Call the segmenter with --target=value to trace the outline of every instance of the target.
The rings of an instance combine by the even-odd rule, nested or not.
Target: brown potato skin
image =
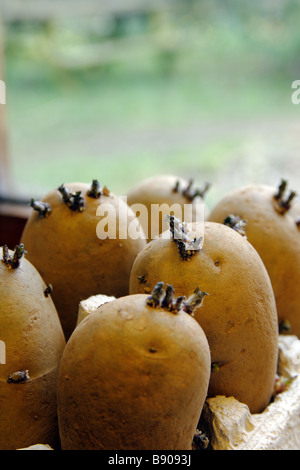
[[[204,204],[204,212],[206,216],[208,212],[205,202],[198,196],[193,203],[183,193],[172,191],[178,181],[181,188],[186,187],[189,182],[184,178],[172,175],[156,175],[145,180],[129,191],[127,195],[127,203],[130,207],[134,204],[143,204],[147,207],[148,215],[146,222],[140,215],[139,219],[147,236],[148,241],[150,241],[164,231],[167,227],[162,214],[159,220],[151,219],[151,205],[156,204],[160,205],[165,203],[170,206],[174,204],[178,204],[181,213],[176,216],[182,220],[183,220],[185,214],[184,209],[184,205],[192,205],[191,212],[192,221],[188,222],[196,221],[196,208],[195,204]]]
[[[83,320],[75,330],[70,338],[61,361],[58,383],[58,409],[60,436],[63,450],[191,450],[192,441],[206,396],[210,373],[210,353],[206,337],[196,321],[189,315],[181,310],[178,314],[159,308],[153,308],[146,305],[147,295],[141,294],[134,296],[127,296],[103,305]]]
[[[153,240],[137,257],[132,270],[130,281],[130,294],[150,291],[159,279],[164,279],[166,283],[173,285],[174,289],[187,297],[193,293],[195,286],[208,293],[201,308],[195,310],[195,318],[199,323],[207,337],[210,346],[212,362],[224,364],[217,372],[212,372],[208,392],[209,396],[223,395],[232,396],[247,405],[252,413],[260,412],[268,405],[273,391],[277,362],[278,340],[277,316],[274,296],[268,274],[258,254],[248,241],[232,229],[218,223],[206,222],[204,228],[204,247],[188,261],[183,261],[173,240],[163,239]],[[138,276],[145,276],[145,284],[139,281]]]
[[[279,323],[285,320],[290,321],[291,329],[289,333],[300,337],[300,293],[299,289],[300,269],[300,231],[295,222],[296,217],[300,215],[300,207],[294,203],[292,209],[282,216],[274,209],[273,196],[276,192],[276,188],[264,185],[249,185],[233,190],[220,201],[212,211],[209,217],[210,221],[222,223],[225,217],[230,214],[238,215],[247,220],[246,233],[248,241],[252,244],[261,257],[269,274],[274,292],[277,308]]]
[[[59,440],[58,431],[56,401],[57,373],[61,356],[65,346],[65,340],[60,322],[54,305],[51,296],[45,297],[44,292],[46,285],[37,271],[28,260],[22,259],[19,268],[10,270],[2,261],[2,249],[0,249],[0,295],[1,299],[0,332],[0,339],[6,343],[6,364],[0,364],[0,450],[13,450],[38,443],[45,443],[57,448]],[[30,381],[22,383],[7,383],[10,374],[23,370],[29,370]]]
[[[74,191],[81,191],[85,198],[86,206],[84,212],[75,212],[69,209],[56,189],[49,192],[42,200],[50,204],[52,211],[47,218],[40,218],[37,212],[33,211],[24,229],[21,240],[27,248],[27,257],[39,271],[46,283],[51,283],[53,287],[53,292],[52,296],[58,312],[67,340],[76,325],[79,302],[93,295],[100,294],[113,295],[117,297],[127,295],[130,272],[134,260],[139,251],[146,245],[145,238],[134,240],[130,238],[124,239],[119,239],[118,230],[116,239],[110,238],[102,240],[97,236],[96,230],[101,217],[96,215],[96,211],[99,204],[111,204],[119,217],[119,198],[112,193],[108,196],[101,196],[99,200],[86,196],[91,185],[84,183],[72,183],[64,185]],[[127,221],[138,224],[138,222],[131,213]]]

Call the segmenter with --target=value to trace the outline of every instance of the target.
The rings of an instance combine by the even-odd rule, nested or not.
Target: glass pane
[[[198,182],[209,181],[213,184],[206,198],[212,204],[227,190],[240,184],[255,182],[277,185],[281,176],[285,176],[293,187],[299,186],[299,105],[292,103],[292,93],[298,98],[291,84],[300,77],[299,49],[300,41],[300,4],[295,0],[242,2],[235,0],[139,2],[135,1],[111,2],[111,7],[95,0],[84,2],[59,2],[26,2],[26,6],[11,0],[3,2],[2,17],[4,28],[5,71],[10,168],[13,178],[12,191],[26,198],[43,195],[49,189],[71,181],[90,181],[95,178],[119,195],[125,195],[130,188],[146,177],[158,173],[170,173],[194,178]]]

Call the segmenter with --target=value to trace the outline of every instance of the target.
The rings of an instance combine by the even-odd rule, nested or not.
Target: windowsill
[[[0,246],[7,244],[10,249],[14,249],[15,246],[20,243],[20,239],[25,225],[30,213],[31,209],[27,202],[22,201],[18,202],[0,199],[0,224],[1,228],[0,233]]]
[[[9,201],[1,200],[0,198],[0,216],[23,218],[28,218],[30,212],[30,208],[28,204],[26,203],[13,202]]]

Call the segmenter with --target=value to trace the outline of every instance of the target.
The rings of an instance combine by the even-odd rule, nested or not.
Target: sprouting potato
[[[128,286],[130,273],[133,262],[139,251],[146,245],[145,237],[142,232],[139,237],[135,238],[128,236],[128,227],[134,227],[138,233],[140,224],[125,202],[108,190],[105,186],[101,188],[96,179],[92,184],[80,183],[67,184],[51,191],[40,201],[32,201],[33,211],[27,222],[20,240],[26,245],[28,253],[27,257],[38,270],[47,283],[51,283],[53,287],[53,299],[59,315],[67,340],[76,326],[78,306],[80,301],[97,294],[112,295],[116,297],[128,294]],[[100,220],[108,220],[103,208],[111,209],[111,227],[115,222],[116,226],[115,233],[106,234],[104,226],[99,228]],[[103,209],[100,215],[98,209]],[[125,232],[121,237],[120,232]]]
[[[192,442],[207,393],[211,363],[209,346],[203,330],[192,316],[195,307],[200,308],[204,295],[198,288],[190,299],[176,298],[172,285],[164,287],[164,282],[158,282],[151,295],[139,294],[122,297],[102,305],[79,324],[69,339],[61,361],[58,382],[58,413],[62,450],[191,450]]]
[[[278,330],[275,300],[269,276],[259,255],[247,239],[231,228],[219,223],[205,222],[202,240],[198,235],[201,232],[197,224],[185,225],[172,216],[169,220],[171,237],[166,237],[164,233],[156,239],[151,241],[138,255],[133,266],[130,279],[130,294],[149,293],[160,279],[173,286],[175,290],[188,298],[192,293],[195,285],[199,285],[208,295],[201,309],[196,309],[194,315],[207,337],[211,352],[212,364],[212,372],[208,392],[209,396],[223,395],[232,396],[247,405],[252,413],[261,412],[269,403],[272,395],[276,372],[278,345]]]
[[[244,231],[247,238],[259,254],[264,263],[270,277],[275,297],[278,316],[279,329],[280,333],[294,334],[300,338],[300,293],[299,289],[300,269],[300,207],[295,198],[296,192],[287,190],[287,180],[282,180],[278,188],[265,185],[249,185],[237,188],[229,192],[213,209],[208,220],[216,222],[223,223],[231,216],[243,220],[245,225]]]
[[[0,331],[1,340],[5,346],[5,360],[0,367],[0,449],[5,450],[14,450],[37,443],[45,443],[56,447],[59,443],[56,392],[58,367],[65,344],[65,339],[58,315],[52,300],[49,286],[47,286],[35,268],[25,257],[25,247],[21,244],[16,247],[14,252],[3,245],[0,251],[0,296],[1,300]]]
[[[208,211],[205,201],[205,196],[207,191],[210,187],[210,183],[205,183],[202,188],[193,188],[193,179],[187,180],[184,178],[171,175],[156,175],[143,181],[129,191],[127,195],[127,201],[128,205],[133,207],[137,204],[143,204],[148,211],[139,215],[139,219],[142,225],[148,240],[149,241],[164,231],[167,227],[164,223],[164,216],[169,214],[169,207],[176,217],[189,222],[194,222],[203,214],[207,217]],[[199,215],[197,213],[197,208],[201,205],[203,206]]]

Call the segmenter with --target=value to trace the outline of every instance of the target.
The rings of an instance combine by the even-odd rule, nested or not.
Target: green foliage
[[[189,140],[183,132],[180,140],[173,140],[179,129],[186,129],[199,123],[201,135],[201,123],[221,120],[293,115],[297,110],[290,105],[290,86],[292,81],[300,77],[299,47],[300,43],[300,9],[298,0],[257,1],[245,2],[238,0],[181,0],[174,3],[174,8],[169,10],[139,11],[135,14],[120,14],[107,17],[31,22],[27,21],[4,24],[9,129],[13,172],[18,185],[26,192],[34,187],[39,194],[57,184],[57,174],[61,175],[59,183],[77,179],[90,180],[97,176],[103,184],[113,184],[112,190],[119,192],[125,191],[140,178],[152,172],[168,171],[170,167],[176,172],[211,176],[241,144],[243,136],[231,131],[218,141],[211,136],[200,149],[198,141]],[[162,133],[170,136],[161,147],[157,141]],[[119,168],[124,166],[128,172],[126,182]],[[26,168],[19,164],[20,158],[26,158]]]

